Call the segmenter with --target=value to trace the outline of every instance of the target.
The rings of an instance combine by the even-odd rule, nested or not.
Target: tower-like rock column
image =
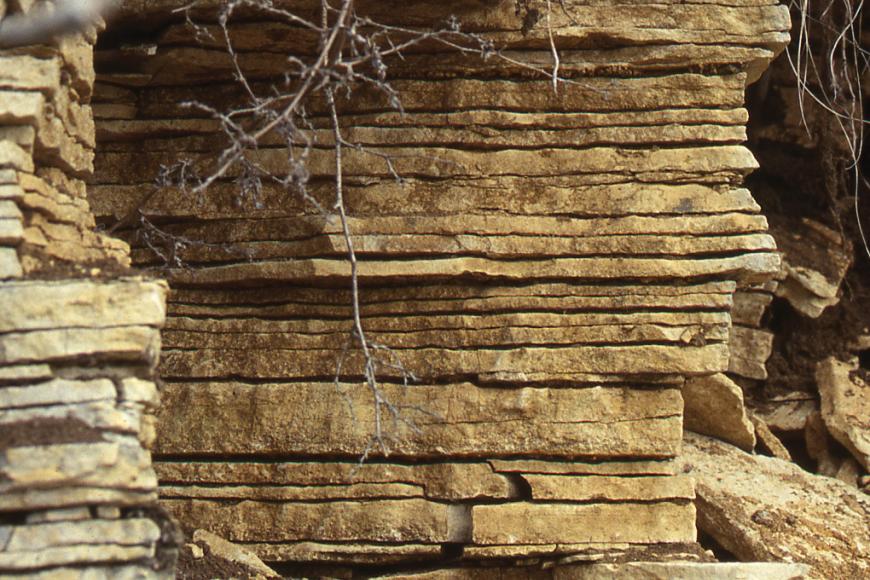
[[[134,277],[129,271],[128,244],[95,232],[83,181],[92,170],[95,136],[90,101],[94,82],[93,51],[96,29],[46,45],[0,50],[0,576],[38,578],[139,578],[172,571],[171,553],[159,548],[173,532],[156,506],[157,480],[147,450],[154,438],[154,412],[159,398],[153,378],[160,350],[159,329],[164,320],[166,283]],[[49,3],[0,2],[0,19],[28,10],[34,19]]]

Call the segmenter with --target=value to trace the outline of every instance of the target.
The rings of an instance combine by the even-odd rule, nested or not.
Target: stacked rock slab
[[[94,80],[92,45],[96,30],[47,45],[0,50],[0,369],[0,577],[142,578],[160,568],[157,548],[163,534],[159,518],[148,515],[156,503],[157,481],[147,448],[153,440],[157,390],[152,378],[159,353],[159,328],[165,317],[165,283],[118,276],[130,264],[127,244],[95,233],[83,180],[92,169],[95,134],[89,102]],[[0,19],[31,7],[32,2],[0,2]]]
[[[348,139],[391,157],[404,183],[398,184],[378,158],[349,151],[345,166],[347,208],[358,254],[363,323],[371,339],[386,346],[419,380],[404,388],[396,371],[383,368],[384,392],[420,430],[392,424],[389,457],[374,451],[366,464],[355,467],[374,430],[371,397],[359,379],[359,359],[346,360],[339,388],[332,381],[351,323],[349,267],[339,226],[304,201],[266,184],[256,199],[240,197],[235,183],[219,182],[204,197],[152,186],[161,169],[183,159],[205,168],[222,146],[218,124],[182,103],[197,100],[224,111],[243,101],[219,32],[195,34],[172,11],[184,2],[126,2],[106,33],[118,41],[98,51],[96,171],[88,191],[100,217],[121,220],[136,208],[180,241],[171,250],[190,267],[174,270],[160,371],[164,382],[156,454],[163,504],[188,527],[206,529],[251,549],[268,562],[383,564],[452,558],[515,558],[694,541],[693,484],[673,471],[683,431],[680,386],[685,378],[727,371],[733,295],[737,286],[765,282],[779,267],[767,223],[741,180],[756,166],[745,140],[744,89],[787,40],[788,14],[772,0],[738,0],[720,3],[569,1],[542,19],[547,2],[483,2],[359,2],[358,10],[381,22],[426,28],[456,15],[465,28],[491,37],[512,60],[550,67],[550,34],[561,54],[561,73],[573,80],[554,91],[550,79],[498,58],[482,61],[445,51],[410,53],[390,70],[407,114],[397,114],[377,95],[361,87],[341,108]],[[229,28],[240,64],[258,90],[280,75],[287,54],[307,49],[299,32],[251,12]],[[325,203],[331,198],[332,163],[328,145],[310,158],[313,194]],[[250,155],[278,171],[285,153],[279,135]],[[213,23],[215,2],[198,3],[193,18]],[[134,260],[146,265],[159,262],[144,248],[134,248]],[[327,134],[327,120],[314,103],[311,122]],[[124,38],[134,28],[147,39],[137,46]],[[319,3],[284,3],[309,9]]]

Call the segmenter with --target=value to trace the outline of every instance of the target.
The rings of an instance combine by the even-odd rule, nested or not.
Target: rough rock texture
[[[743,393],[739,386],[724,374],[720,373],[710,376],[689,379],[682,388],[684,403],[684,427],[689,430],[712,436],[731,443],[749,452],[755,447],[756,439],[754,426],[747,413],[744,403]]]
[[[809,567],[797,564],[750,563],[651,562],[639,561],[626,563],[592,563],[558,564],[547,569],[532,567],[461,569],[452,569],[408,574],[383,576],[378,579],[409,578],[416,580],[481,580],[495,577],[510,580],[706,580],[743,580],[749,578],[756,580],[801,580],[806,578]]]
[[[811,474],[789,462],[774,458],[751,455],[729,445],[707,437],[687,433],[681,457],[682,470],[696,479],[698,519],[699,528],[740,559],[751,561],[790,561],[812,565],[811,578],[861,578],[870,574],[870,500],[859,491],[836,480]]]
[[[157,480],[148,450],[154,442],[154,416],[159,400],[154,374],[160,350],[159,328],[165,319],[166,284],[128,274],[129,245],[94,231],[95,221],[86,197],[84,180],[92,169],[96,136],[89,102],[94,79],[93,52],[95,29],[48,44],[0,51],[0,348],[0,576],[38,578],[162,578],[171,573],[171,553],[161,548],[171,537],[172,528],[156,506]],[[7,13],[46,8],[42,2],[0,2],[0,19]]]
[[[860,131],[849,137],[850,127],[860,127],[870,110],[867,95],[847,90],[870,78],[866,69],[853,63],[847,51],[830,56],[840,31],[866,41],[870,36],[869,19],[851,21],[848,11],[858,5],[846,4],[829,10],[827,5],[792,5],[794,36],[788,51],[792,59],[782,55],[749,91],[749,145],[759,159],[760,169],[746,180],[770,221],[770,230],[783,257],[782,269],[772,282],[735,293],[733,322],[742,329],[732,334],[729,376],[743,389],[744,401],[756,426],[759,451],[790,459],[809,471],[836,478],[862,489],[867,481],[866,435],[870,412],[861,393],[867,378],[870,343],[866,341],[870,320],[870,266],[865,245],[867,216],[870,209],[866,164],[854,163],[853,153],[869,145],[867,135]],[[827,64],[799,80],[792,69],[795,59],[827,59]],[[854,123],[839,124],[843,117],[854,116]],[[845,90],[828,91],[838,85]],[[849,46],[861,50],[857,42]]]
[[[858,373],[859,365],[857,359],[846,364],[833,358],[829,358],[819,364],[816,377],[821,397],[821,415],[830,434],[847,448],[863,466],[865,472],[870,471],[870,388],[865,377]]]
[[[100,219],[109,223],[142,212],[169,237],[123,222],[137,265],[186,264],[169,272],[171,291],[160,372],[165,383],[156,450],[165,506],[189,528],[203,528],[248,547],[269,563],[397,563],[462,555],[466,559],[510,558],[694,541],[692,487],[670,470],[682,431],[681,382],[729,370],[734,289],[765,282],[781,268],[767,224],[741,180],[757,166],[744,141],[743,91],[787,41],[788,13],[773,1],[703,2],[566,2],[551,11],[549,30],[539,18],[547,2],[489,2],[358,2],[358,10],[392,25],[428,27],[455,14],[465,28],[492,38],[515,62],[550,66],[549,35],[561,52],[561,72],[573,81],[553,91],[550,80],[502,59],[477,60],[421,45],[389,69],[407,114],[401,116],[376,92],[360,86],[340,107],[348,139],[393,160],[401,185],[380,158],[345,149],[346,207],[358,257],[363,325],[418,381],[403,388],[395,365],[383,365],[384,392],[412,423],[387,424],[391,454],[370,448],[373,463],[353,469],[376,428],[370,393],[360,385],[361,359],[354,351],[343,361],[341,382],[332,382],[350,327],[349,266],[340,227],[309,203],[268,182],[254,197],[240,198],[235,184],[221,180],[203,197],[152,184],[162,168],[186,158],[194,170],[206,171],[223,145],[217,121],[181,103],[196,99],[222,110],[245,101],[221,41],[195,38],[176,11],[185,2],[124,2],[95,58],[98,70],[94,101],[99,147],[88,192]],[[229,27],[240,65],[258,91],[280,76],[287,53],[310,54],[313,38],[251,10]],[[329,207],[334,167],[322,102],[310,103],[312,134],[325,145],[313,149],[308,163],[312,196]],[[262,168],[279,172],[286,166],[282,135],[274,134],[249,156]],[[192,13],[216,37],[214,2],[201,2]],[[748,351],[765,345],[766,334],[750,335],[742,356],[749,373],[759,373]],[[298,2],[300,9],[317,9],[318,2]],[[135,28],[135,44],[120,38]]]

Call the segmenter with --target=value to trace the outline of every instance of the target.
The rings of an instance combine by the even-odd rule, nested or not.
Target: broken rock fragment
[[[743,393],[739,386],[724,374],[718,373],[714,375],[694,378],[687,381],[682,390],[684,401],[684,428],[700,433],[716,437],[749,451],[754,448],[756,440],[754,427],[747,415],[744,405]]]
[[[748,454],[730,445],[705,436],[686,433],[681,460],[683,471],[695,478],[699,529],[709,534],[722,546],[742,561],[778,561],[804,563],[812,567],[809,579],[864,578],[870,574],[870,497],[836,480],[807,473],[795,464],[779,459]]]
[[[870,386],[860,368],[857,359],[844,363],[832,356],[817,364],[816,380],[821,396],[821,411],[824,422],[832,436],[849,450],[863,466],[865,470],[870,471]]]

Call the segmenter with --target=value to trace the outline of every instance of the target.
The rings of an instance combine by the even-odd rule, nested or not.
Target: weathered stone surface
[[[608,461],[595,463],[589,462],[562,461],[522,460],[501,460],[495,459],[488,461],[496,472],[530,474],[594,475],[625,475],[634,476],[651,475],[675,475],[675,467],[673,461],[646,461],[642,460],[628,461]]]
[[[772,302],[773,296],[771,293],[762,291],[742,291],[738,290],[734,296],[734,305],[731,312],[733,322],[740,325],[757,328],[759,327],[763,316]]]
[[[403,110],[412,114],[422,110],[427,113],[475,109],[533,112],[608,112],[628,110],[637,111],[682,108],[742,108],[746,77],[744,73],[724,75],[678,74],[648,77],[624,78],[615,83],[612,78],[600,77],[584,79],[568,91],[552,92],[551,80],[527,80],[520,82],[471,79],[454,79],[436,83],[419,80],[395,80],[390,85],[402,95]],[[228,83],[224,85],[147,88],[139,92],[138,113],[140,118],[170,118],[190,116],[190,111],[182,106],[183,98],[225,108],[242,101],[242,94],[237,86]],[[395,111],[378,91],[360,87],[351,101],[339,104],[343,115]],[[312,112],[320,112],[318,103],[313,103]],[[262,85],[254,85],[257,90],[265,89]]]
[[[73,381],[61,379],[56,379],[45,383],[23,387],[6,387],[0,391],[0,409],[5,409],[43,405],[70,404],[97,401],[114,400],[117,396],[116,390],[113,383],[107,379],[88,381]]]
[[[533,500],[554,501],[641,501],[686,500],[694,499],[693,482],[687,478],[671,476],[659,477],[649,476],[639,477],[586,475],[582,476],[527,474],[521,474],[522,478],[527,481],[531,489]]]
[[[127,491],[152,491],[156,489],[156,479],[150,467],[150,458],[138,445],[104,442],[98,443],[45,445],[41,446],[12,447],[1,452],[4,460],[0,473],[3,477],[0,487],[4,495],[40,489],[59,489],[63,487],[97,487]],[[5,509],[10,506],[0,499],[0,503]]]
[[[90,510],[86,507],[74,507],[62,509],[33,512],[27,515],[27,524],[33,524],[64,521],[74,521],[87,520],[91,519]]]
[[[757,403],[753,404],[752,412],[766,423],[772,431],[789,432],[798,432],[803,430],[810,415],[819,411],[819,404],[816,398],[805,392],[798,391],[770,398],[763,403]]]
[[[348,183],[346,205],[355,227],[370,220],[359,218],[381,216],[407,216],[424,213],[430,216],[462,215],[464,220],[496,219],[491,215],[476,217],[485,207],[491,211],[542,217],[540,225],[547,225],[546,214],[564,214],[578,217],[570,222],[574,231],[586,230],[603,234],[646,230],[652,233],[690,233],[748,231],[764,231],[767,222],[762,216],[741,214],[736,212],[756,213],[759,209],[747,190],[698,184],[635,183],[622,179],[578,176],[534,178],[518,176],[504,176],[500,178],[451,179],[438,184],[409,177],[403,186],[390,182]],[[155,193],[151,183],[143,185],[90,185],[95,215],[121,218],[143,200],[142,211],[151,216],[196,217],[203,219],[238,219],[238,207],[233,186],[217,184],[206,199],[183,195],[174,188],[162,188]],[[325,220],[304,200],[286,196],[286,191],[264,182],[259,206],[245,207],[245,214],[252,218],[293,217],[294,228],[323,230]],[[332,194],[331,188],[315,182],[311,186],[311,196],[328,203]],[[693,220],[667,218],[668,213],[690,214]],[[608,216],[633,216],[627,220],[587,219]],[[510,196],[493,196],[493,188],[511,191]]]
[[[834,449],[838,444],[831,436],[825,424],[820,411],[816,411],[807,417],[804,430],[804,440],[809,457],[816,462],[816,473],[830,477],[836,477],[844,459]]]
[[[47,578],[157,578],[169,572],[159,572],[157,540],[170,538],[171,530],[150,507],[156,503],[157,482],[147,453],[137,441],[145,407],[156,403],[155,387],[148,380],[160,346],[157,331],[165,314],[165,284],[133,278],[108,282],[80,278],[117,277],[129,263],[129,245],[93,231],[96,224],[87,202],[82,177],[93,169],[95,130],[88,101],[94,79],[93,60],[94,27],[81,34],[67,34],[36,46],[11,48],[0,56],[0,236],[0,279],[37,277],[41,280],[9,281],[0,284],[0,504],[4,516],[0,532],[0,576]],[[55,8],[52,3],[19,0],[9,3],[15,13]],[[0,15],[6,12],[7,2],[0,2]]]
[[[761,380],[767,379],[766,363],[772,352],[774,334],[768,331],[735,325],[732,328],[730,342],[731,354],[728,370],[732,373],[747,378]]]
[[[594,323],[606,324],[639,322],[690,321],[701,323],[723,322],[724,311],[731,306],[732,284],[719,287],[687,286],[675,291],[663,285],[607,287],[593,287],[569,284],[532,283],[518,287],[426,284],[410,288],[382,287],[369,288],[360,296],[361,316],[375,326],[373,330],[389,329],[388,323],[375,318],[410,318],[415,325],[414,317],[428,317],[460,314],[464,316],[487,314],[491,316],[510,312],[559,314],[577,319],[577,314]],[[348,319],[352,315],[350,294],[346,288],[310,289],[289,286],[278,288],[243,288],[220,291],[205,289],[175,288],[168,300],[171,317],[189,316],[195,319],[255,317],[265,319]],[[306,327],[303,322],[286,328],[296,330]],[[503,320],[528,320],[529,316],[511,319],[506,313]]]
[[[494,577],[506,580],[721,580],[743,580],[749,578],[760,580],[801,580],[808,577],[810,566],[787,563],[732,563],[692,562],[649,562],[639,561],[623,563],[585,563],[558,564],[545,570],[537,567],[471,568],[454,568],[398,575],[385,575],[378,578],[385,579],[402,577],[417,580],[483,580]]]
[[[164,344],[162,425],[157,448],[166,504],[190,526],[206,526],[274,561],[385,564],[440,557],[440,543],[464,543],[467,558],[506,559],[694,540],[692,488],[667,461],[677,453],[681,427],[679,383],[685,378],[727,371],[729,315],[735,284],[763,283],[780,269],[764,216],[740,180],[758,165],[745,147],[743,92],[784,42],[788,11],[770,0],[639,3],[570,2],[539,23],[545,2],[435,3],[402,9],[364,0],[356,8],[402,26],[423,26],[455,13],[469,28],[495,40],[516,63],[459,58],[435,44],[416,45],[391,71],[407,115],[398,115],[379,91],[363,86],[340,105],[346,138],[392,158],[405,183],[394,182],[388,166],[353,148],[345,148],[346,208],[360,262],[362,321],[370,339],[389,346],[396,360],[423,380],[420,385],[398,388],[396,369],[379,368],[383,393],[421,429],[388,425],[390,453],[350,474],[350,461],[370,445],[375,422],[369,390],[355,384],[331,385],[351,313],[345,241],[339,225],[273,182],[239,205],[235,166],[206,197],[151,185],[161,167],[189,157],[200,174],[215,161],[223,144],[216,123],[181,103],[198,99],[222,111],[249,100],[226,76],[233,66],[219,41],[197,44],[168,13],[180,3],[125,2],[116,25],[119,38],[134,13],[156,44],[108,48],[96,58],[107,67],[95,97],[104,123],[90,194],[102,219],[121,218],[137,208],[170,233],[195,241],[172,255],[193,265],[170,272],[174,292]],[[261,92],[286,64],[286,49],[298,55],[318,49],[313,36],[240,8],[245,17],[229,26],[240,64]],[[306,107],[317,143],[309,154],[310,194],[325,207],[334,206],[332,139],[321,102]],[[269,172],[287,170],[283,135],[269,133],[248,156]],[[521,66],[551,67],[550,33],[570,82],[553,91],[548,79]],[[151,387],[120,389],[120,409],[137,413],[154,401]],[[35,222],[26,232],[41,247],[55,246],[67,233]],[[159,264],[141,241],[134,241],[133,260],[146,266]],[[349,383],[360,375],[360,358],[353,352],[341,367]],[[741,355],[757,375],[757,343],[750,340]],[[744,307],[746,328],[758,329],[756,302]],[[193,7],[196,17],[217,6],[208,2]],[[317,11],[316,1],[292,8]]]
[[[415,495],[437,500],[506,499],[516,493],[507,477],[495,473],[487,463],[439,463],[425,464],[367,463],[360,465],[356,462],[335,463],[321,462],[300,463],[256,462],[233,463],[184,461],[180,462],[161,461],[154,466],[162,483],[161,492],[184,498],[190,487],[199,484],[217,493],[220,489],[217,484],[230,488],[244,484],[255,486],[245,493],[254,493],[267,485],[280,486],[300,495],[315,497],[350,497],[359,494],[358,488],[374,494],[377,485],[409,494],[413,489]]]
[[[20,278],[23,274],[17,251],[13,248],[0,247],[0,279]]]
[[[755,448],[755,430],[746,412],[742,389],[724,374],[719,373],[709,376],[691,378],[683,385],[682,392],[684,403],[684,424],[686,429],[721,439],[749,451]]]
[[[441,559],[442,549],[440,544],[415,544],[411,543],[393,544],[359,542],[347,543],[305,542],[292,542],[270,543],[264,542],[248,543],[238,542],[238,544],[257,554],[262,559],[268,562],[290,561],[308,563],[332,563],[370,565],[380,565],[401,564],[411,561],[415,562],[434,561]]]
[[[755,430],[756,439],[771,456],[787,461],[791,461],[792,457],[790,451],[774,433],[763,419],[751,413],[750,418],[754,426]]]
[[[17,305],[0,313],[0,332],[52,329],[60,327],[97,328],[111,326],[161,326],[165,317],[165,300],[167,289],[165,283],[132,278],[105,283],[86,280],[55,282],[22,282],[0,286],[0,299],[3,303]]]
[[[275,571],[270,568],[254,554],[239,546],[227,541],[220,537],[205,530],[200,529],[195,531],[192,538],[195,542],[203,544],[209,548],[210,554],[228,561],[244,566],[250,570],[252,576],[270,578],[281,577]]]
[[[797,310],[808,317],[817,318],[828,307],[838,303],[840,286],[852,262],[850,249],[838,233],[816,221],[804,218],[800,222],[787,224],[774,223],[772,229],[778,245],[784,253],[783,268],[784,278],[776,290],[777,295],[786,299]]]
[[[670,345],[578,346],[559,348],[528,347],[500,350],[485,348],[473,350],[425,348],[415,349],[395,349],[394,354],[399,357],[406,368],[413,368],[416,376],[422,380],[431,380],[445,376],[461,376],[495,373],[531,374],[542,373],[564,374],[573,373],[620,374],[624,375],[682,373],[690,375],[723,371],[727,368],[728,350],[725,343],[712,343],[704,347]],[[162,373],[167,378],[185,377],[207,379],[231,376],[260,379],[282,379],[327,376],[335,372],[335,362],[341,357],[342,349],[308,350],[262,349],[203,349],[198,351],[170,350],[163,352]],[[348,354],[344,364],[348,375],[359,373],[361,359],[358,352]],[[384,377],[401,377],[398,369],[384,369]]]
[[[821,579],[866,576],[870,570],[870,531],[866,525],[870,514],[870,502],[861,492],[838,481],[808,473],[792,463],[773,458],[749,455],[732,446],[699,435],[687,434],[680,460],[697,483],[699,527],[737,557],[749,561],[792,561],[807,564],[813,567],[808,577]]]
[[[816,381],[821,397],[821,414],[831,435],[847,448],[863,466],[866,471],[870,471],[870,386],[860,373],[858,361],[843,362],[831,357],[819,363],[816,372]]]
[[[147,566],[133,564],[125,566],[98,565],[79,567],[59,567],[41,571],[32,571],[27,574],[28,578],[36,580],[162,580],[166,575],[166,571],[156,571]]]
[[[800,580],[809,577],[810,567],[806,565],[789,563],[707,563],[679,562],[630,562],[622,564],[598,564],[563,566],[556,566],[553,571],[553,578],[557,580],[612,580],[616,579],[633,580],[669,580],[677,578],[681,580],[742,580],[748,578],[756,580]]]
[[[24,570],[77,563],[99,563],[133,561],[153,555],[155,544],[160,535],[160,530],[154,522],[148,519],[127,519],[114,521],[98,520],[37,524],[21,526],[0,526],[0,531],[6,538],[4,551],[0,555],[0,569],[11,570]],[[99,550],[94,549],[95,545],[100,546]]]
[[[104,505],[118,506],[126,508],[136,508],[145,505],[153,505],[158,499],[156,488],[150,491],[130,491],[93,486],[82,487],[59,487],[55,489],[36,489],[30,488],[17,491],[4,493],[0,498],[0,510],[7,511],[18,511],[36,509],[46,509],[83,504],[99,506]]]
[[[5,140],[0,140],[0,168],[7,168],[27,172],[34,172],[34,166],[32,156],[24,149],[11,141]]]
[[[658,502],[654,503],[573,504],[552,503],[542,504],[527,504],[478,505],[473,507],[473,539],[476,544],[519,544],[578,543],[598,541],[645,543],[652,541],[665,542],[695,542],[695,531],[693,523],[694,508],[691,503]]]
[[[480,388],[467,384],[404,387],[382,384],[383,393],[395,404],[406,406],[421,433],[400,426],[390,452],[397,456],[432,457],[448,455],[459,457],[494,457],[519,454],[533,456],[665,457],[675,455],[679,442],[681,398],[676,389],[648,390],[621,388],[496,389]],[[353,422],[347,399],[330,383],[247,384],[241,383],[168,383],[162,393],[163,403],[160,413],[162,425],[156,451],[163,454],[297,454],[303,452],[315,455],[343,454],[353,456],[366,446],[374,421],[368,390],[356,386],[341,385],[357,416]],[[414,412],[414,408],[426,409],[426,413]]]
[[[5,383],[34,382],[47,380],[53,377],[50,366],[46,364],[35,364],[33,365],[17,365],[0,367],[0,382]]]
[[[364,541],[398,543],[412,542],[433,543],[467,541],[469,514],[467,508],[419,499],[402,499],[364,502],[342,501],[319,503],[268,503],[249,501],[234,503],[194,500],[164,500],[163,505],[176,517],[192,526],[207,529],[234,542],[312,540]]]
[[[60,85],[61,66],[60,59],[55,58],[45,59],[37,58],[27,55],[1,55],[0,60],[0,88],[27,91],[40,91],[48,95],[52,95]]]
[[[99,359],[138,362],[150,365],[156,364],[160,343],[158,329],[141,326],[126,326],[111,328],[67,328],[29,331],[30,332],[12,332],[0,335],[0,364],[16,364],[91,356]]]
[[[499,261],[473,257],[467,257],[393,262],[379,261],[368,261],[360,263],[359,276],[361,280],[388,284],[400,280],[436,280],[479,277],[507,280],[571,279],[581,274],[585,279],[614,280],[637,277],[653,280],[673,279],[680,276],[689,280],[712,276],[732,276],[747,283],[768,277],[778,267],[779,259],[775,254],[757,253],[718,259],[702,259],[681,261],[649,258],[624,258],[615,263],[609,258],[560,258],[548,260],[546,271],[542,270],[538,261]],[[307,282],[336,283],[349,279],[351,266],[344,260],[311,259],[307,260],[270,261],[253,264],[243,264],[205,268],[198,270],[175,270],[170,273],[170,283],[181,285],[201,285],[260,284],[266,281],[302,283]]]

